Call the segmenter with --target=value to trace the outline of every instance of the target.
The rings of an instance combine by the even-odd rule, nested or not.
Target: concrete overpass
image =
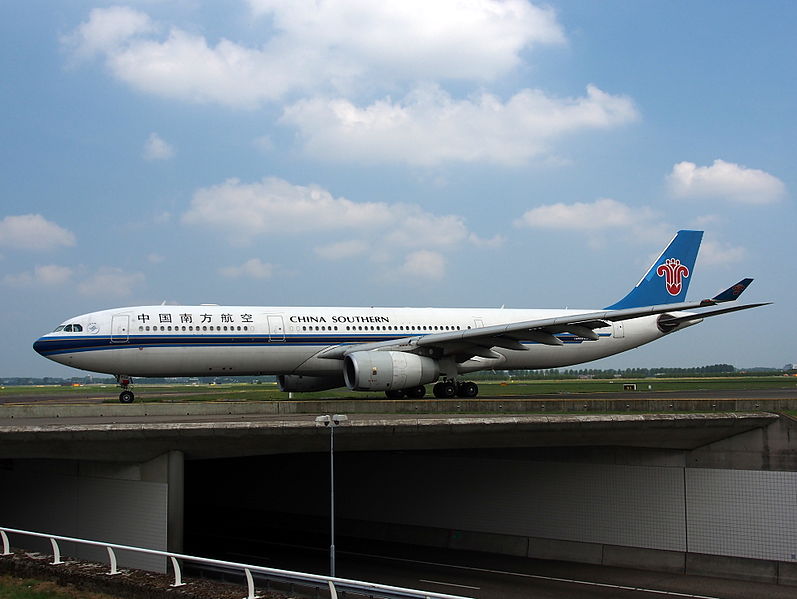
[[[549,399],[430,402],[302,402],[64,406],[0,406],[0,482],[7,491],[0,502],[4,525],[173,550],[205,549],[203,538],[217,534],[277,535],[287,527],[296,534],[320,534],[325,528],[328,431],[315,425],[316,414],[347,413],[351,421],[336,435],[341,501],[339,529],[344,536],[555,559],[721,575],[744,575],[752,579],[789,584],[797,583],[797,525],[793,521],[797,491],[797,429],[791,420],[763,410],[793,408],[796,397],[729,398],[716,396],[694,400],[605,398],[598,408],[620,414],[530,414],[521,412],[596,409],[580,397],[558,403]],[[673,410],[676,401],[679,414],[644,414],[647,409]],[[158,570],[162,563],[129,563]],[[721,413],[723,407],[743,408],[747,410]],[[431,406],[441,413],[420,414]]]

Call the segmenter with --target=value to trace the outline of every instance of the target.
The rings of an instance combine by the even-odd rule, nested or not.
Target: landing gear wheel
[[[459,387],[458,392],[458,396],[464,398],[475,398],[478,394],[478,386],[476,383],[468,381],[463,383]]]
[[[120,392],[119,401],[126,404],[132,403],[134,400],[134,392],[127,390]]]
[[[443,399],[450,399],[456,397],[456,386],[451,382],[445,381],[447,382],[439,382],[434,386],[433,390],[435,397]]]
[[[388,399],[397,400],[404,399],[406,398],[406,394],[404,390],[388,390],[384,392]]]
[[[408,397],[414,399],[420,399],[424,397],[426,393],[426,388],[422,385],[410,388],[405,390]]]

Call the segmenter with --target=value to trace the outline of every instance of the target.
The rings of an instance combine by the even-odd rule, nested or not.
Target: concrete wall
[[[169,511],[169,456],[165,456],[144,464],[129,464],[44,460],[6,460],[0,470],[0,522],[8,527],[161,550],[167,550],[167,523]],[[165,571],[166,559],[127,552],[116,552],[119,566]],[[64,543],[60,544],[62,555],[95,561],[108,562],[106,549]],[[49,542],[19,535],[11,535],[12,545],[48,553],[52,552]],[[173,505],[173,512],[182,507]]]
[[[797,472],[689,467],[690,453],[668,450],[621,448],[550,448],[538,450],[508,450],[457,452],[384,452],[336,454],[336,476],[338,529],[342,535],[532,557],[747,578],[793,584],[797,565]],[[235,494],[235,509],[313,516],[320,523],[328,512],[327,478],[328,456],[294,456],[249,463],[242,471],[259,473],[246,494]],[[229,490],[241,476],[230,469],[230,481],[224,482],[226,467],[219,464],[207,476],[217,487]],[[226,500],[209,488],[204,497],[212,502]]]

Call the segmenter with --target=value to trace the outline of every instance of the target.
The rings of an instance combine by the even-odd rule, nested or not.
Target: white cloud
[[[407,251],[429,250],[450,251],[468,243],[478,247],[497,247],[504,239],[498,236],[485,240],[469,230],[461,216],[433,214],[414,204],[374,202],[355,202],[345,198],[336,198],[319,186],[298,186],[276,178],[268,178],[258,183],[246,184],[233,178],[220,185],[198,190],[181,220],[185,225],[206,227],[226,236],[233,245],[246,244],[261,236],[293,236],[307,232],[345,235],[345,240],[315,247],[314,253],[323,259],[338,260],[367,255],[372,261],[390,262],[402,259]],[[436,261],[437,268],[444,268],[444,262]],[[228,274],[239,272],[231,269]]]
[[[468,241],[489,245],[470,232],[461,216],[453,215],[435,215],[414,204],[390,204],[382,202],[356,202],[343,198],[337,198],[317,185],[299,186],[277,178],[268,178],[258,183],[246,184],[233,178],[220,185],[198,190],[195,194],[189,209],[182,217],[183,224],[210,227],[227,235],[232,243],[246,243],[258,236],[269,234],[283,235],[310,232],[326,232],[347,231],[351,237],[347,245],[334,244],[320,250],[353,255],[363,248],[355,242],[364,243],[364,238],[377,240],[383,245],[413,248],[420,246],[449,247]]]
[[[420,245],[430,245],[438,247],[448,247],[460,244],[468,239],[469,232],[462,217],[455,215],[433,215],[416,206],[394,205],[388,209],[396,218],[392,225],[387,229],[385,241],[390,244],[405,247],[416,247]]]
[[[143,154],[144,158],[151,161],[154,160],[167,160],[173,157],[175,152],[172,146],[160,137],[157,133],[153,132],[149,136],[144,146]]]
[[[564,36],[553,11],[521,0],[435,0],[405,0],[401,2],[373,2],[369,0],[337,0],[322,2],[308,0],[291,2],[250,2],[254,14],[268,16],[274,32],[260,47],[246,47],[225,39],[212,46],[205,37],[174,27],[163,41],[151,35],[157,29],[147,14],[128,8],[93,9],[87,20],[63,41],[80,57],[102,54],[113,75],[139,90],[169,98],[251,108],[292,93],[317,90],[347,92],[357,88],[394,85],[398,81],[448,79],[490,81],[507,73],[521,63],[521,51],[534,45],[564,43]]]
[[[335,198],[327,191],[318,186],[296,186],[278,178],[268,178],[259,183],[245,184],[236,179],[231,179],[222,184],[198,190],[194,195],[190,209],[183,215],[182,220],[184,224],[208,226],[229,234],[232,241],[245,242],[258,235],[273,233],[349,230],[384,226],[390,222],[391,216],[386,204],[369,202],[357,203],[344,198]]]
[[[84,295],[94,297],[125,297],[131,295],[134,288],[144,283],[145,279],[144,274],[137,272],[131,272],[115,267],[102,267],[95,273],[78,285],[78,291]]]
[[[73,274],[73,270],[71,268],[58,265],[45,265],[41,266],[36,266],[32,272],[24,272],[17,275],[6,275],[3,280],[4,283],[11,286],[28,286],[32,285],[53,286],[62,284],[69,280]]]
[[[25,215],[8,216],[0,220],[0,246],[23,250],[49,250],[61,247],[67,247],[75,245],[75,235],[71,232],[48,220],[39,214],[23,214]]]
[[[437,280],[444,276],[446,261],[444,256],[439,253],[427,250],[421,250],[410,253],[407,257],[400,271],[412,278],[417,278],[429,280]]]
[[[320,258],[328,260],[342,260],[366,253],[369,249],[369,245],[364,241],[356,239],[351,239],[317,247],[314,251]]]
[[[157,264],[162,263],[165,259],[165,257],[159,254],[152,252],[154,253],[149,253],[147,256],[147,261],[152,264]]]
[[[254,279],[266,279],[271,277],[274,272],[274,265],[262,262],[259,258],[253,258],[238,266],[231,266],[220,269],[219,271],[223,276],[231,278],[240,278],[242,277]]]
[[[472,232],[469,236],[469,241],[474,245],[478,247],[489,248],[497,248],[503,245],[505,241],[505,237],[501,234],[497,234],[490,238],[482,238]]]
[[[400,2],[374,2],[370,0],[295,1],[287,3],[275,0],[250,0],[254,14],[271,16],[287,45],[310,45],[320,49],[331,59],[350,64],[353,70],[389,71],[392,76],[407,79],[443,78],[489,80],[506,73],[520,62],[519,52],[523,49],[536,44],[559,44],[564,42],[564,35],[552,9],[538,7],[524,0],[434,0],[404,0]]]
[[[115,51],[123,44],[133,37],[155,31],[156,27],[149,17],[145,14],[127,7],[116,6],[107,8],[95,8],[90,12],[88,21],[83,23],[71,34],[63,38],[62,42],[71,49],[77,58],[86,59],[101,53],[106,53]]]
[[[701,245],[698,259],[701,266],[714,266],[718,265],[723,266],[739,263],[747,256],[747,250],[739,246],[733,246],[727,243],[715,241],[711,239],[704,239]]]
[[[457,100],[438,86],[418,87],[402,101],[381,100],[362,108],[345,99],[330,100],[318,99],[302,100],[286,108],[281,121],[298,127],[306,151],[316,156],[333,161],[376,162],[402,162],[414,165],[431,166],[446,162],[488,162],[513,165],[524,163],[547,152],[557,139],[567,134],[591,129],[612,127],[636,120],[639,115],[632,101],[625,96],[612,96],[590,84],[585,97],[560,99],[550,97],[540,90],[524,89],[504,102],[495,96],[484,92],[464,100]]]
[[[699,167],[694,163],[685,161],[675,164],[667,178],[672,194],[677,198],[718,198],[740,203],[753,204],[764,204],[776,202],[786,195],[786,188],[783,182],[765,171],[754,169],[717,159],[711,166]]]
[[[615,228],[630,228],[640,226],[651,222],[655,214],[648,208],[633,208],[621,202],[608,198],[601,198],[592,203],[579,203],[567,204],[561,203],[539,206],[524,213],[514,224],[519,227],[564,230],[574,230],[597,231],[602,227]]]

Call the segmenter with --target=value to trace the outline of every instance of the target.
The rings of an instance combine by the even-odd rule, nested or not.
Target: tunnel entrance
[[[412,552],[412,548],[464,551],[685,572],[687,561],[707,555],[770,561],[792,556],[797,532],[790,512],[797,476],[792,472],[689,467],[689,452],[671,448],[581,447],[360,452],[336,452],[336,552],[371,552],[385,555]],[[282,568],[327,573],[329,544],[329,453],[305,453],[185,462],[185,548],[187,553]]]

